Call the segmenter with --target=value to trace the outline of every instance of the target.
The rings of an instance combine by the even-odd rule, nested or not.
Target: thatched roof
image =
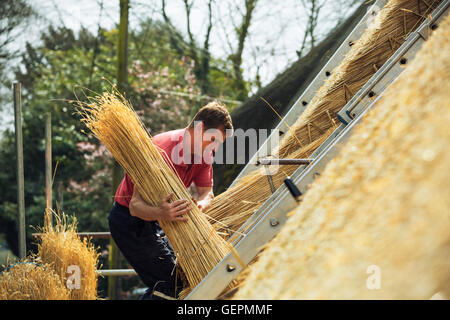
[[[237,299],[364,299],[368,298],[401,299],[427,299],[440,290],[447,296],[450,292],[450,199],[448,195],[450,176],[450,154],[448,146],[450,139],[450,97],[450,57],[446,52],[450,52],[450,16],[448,16],[421,49],[414,60],[360,124],[338,157],[331,162],[305,195],[304,200],[250,270],[248,278],[237,294]],[[379,271],[381,276],[378,290],[375,276]]]

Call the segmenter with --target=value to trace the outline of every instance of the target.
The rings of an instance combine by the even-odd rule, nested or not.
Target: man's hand
[[[163,198],[161,202],[158,207],[159,211],[160,220],[171,221],[187,221],[188,219],[184,215],[188,213],[191,209],[188,200],[183,199],[177,200],[171,203],[168,202],[173,196],[175,194],[171,193]]]
[[[198,207],[200,208],[202,212],[206,212],[211,206],[212,203],[211,202],[212,199],[210,198],[205,198],[207,199],[200,200],[196,202]]]
[[[198,200],[198,201],[193,198],[192,199],[194,202],[202,212],[206,212],[211,206],[212,204],[211,198],[204,199],[202,200]]]
[[[187,219],[184,215],[190,210],[190,203],[186,200],[178,200],[171,203],[168,202],[174,194],[172,193],[166,196],[158,206],[152,206],[146,203],[141,196],[135,187],[129,206],[130,212],[131,215],[139,218],[146,221],[154,221],[158,220],[171,221],[187,221]]]
[[[211,207],[214,196],[212,189],[212,187],[200,187],[196,186],[197,191],[198,195],[198,199],[195,202],[202,212],[205,212]]]

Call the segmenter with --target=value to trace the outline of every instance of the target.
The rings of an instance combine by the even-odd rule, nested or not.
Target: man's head
[[[231,117],[227,110],[223,105],[216,101],[213,101],[202,107],[194,117],[188,127],[189,131],[191,132],[191,136],[195,135],[199,135],[202,137],[201,150],[202,154],[205,154],[205,151],[212,151],[216,152],[221,143],[225,142],[225,139],[233,134],[233,127]],[[194,147],[194,153],[198,153],[195,149]]]

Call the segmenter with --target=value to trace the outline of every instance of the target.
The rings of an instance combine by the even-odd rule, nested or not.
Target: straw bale
[[[450,52],[450,16],[447,16],[408,67],[357,127],[342,152],[331,162],[305,195],[304,200],[250,270],[248,278],[234,298],[241,299],[428,299],[438,292],[450,292],[450,199],[448,195],[450,176],[450,153],[447,145],[450,140],[450,80],[450,58],[446,52]],[[376,276],[378,270],[380,278],[379,287],[371,287]]]

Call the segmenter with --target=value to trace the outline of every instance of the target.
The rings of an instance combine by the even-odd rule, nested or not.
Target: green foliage
[[[71,29],[50,27],[41,37],[41,43],[38,47],[27,43],[20,66],[15,71],[16,80],[22,82],[23,125],[26,222],[28,239],[27,248],[33,250],[31,234],[37,231],[36,227],[42,226],[45,207],[45,147],[44,132],[45,114],[50,112],[52,119],[52,152],[53,166],[56,170],[53,190],[54,208],[61,207],[64,212],[77,217],[79,231],[108,231],[107,216],[112,204],[112,159],[106,149],[89,133],[84,132],[85,128],[71,101],[77,99],[87,101],[86,96],[110,90],[117,74],[117,30],[100,30],[97,36],[82,28],[76,35]],[[169,31],[164,23],[148,21],[129,35],[129,76],[126,94],[153,134],[163,131],[187,126],[193,112],[208,102],[198,98],[202,94],[193,71],[194,66],[190,58],[180,53],[169,39]],[[18,253],[16,221],[16,190],[14,132],[6,130],[0,141],[0,167],[7,170],[0,170],[0,234],[4,233],[6,242],[14,254]],[[232,98],[232,87],[226,62],[213,60],[216,67],[210,69],[211,95]]]
[[[21,65],[15,72],[16,77],[23,85],[23,132],[24,146],[26,225],[41,225],[45,206],[44,122],[46,113],[52,113],[52,144],[53,168],[57,167],[55,177],[54,198],[63,207],[63,211],[77,216],[80,231],[96,231],[107,230],[107,215],[112,204],[111,189],[111,172],[112,160],[109,154],[94,137],[83,132],[85,128],[70,101],[78,98],[83,101],[94,92],[110,90],[116,76],[117,64],[116,50],[118,30],[100,30],[97,37],[84,28],[76,34],[71,29],[50,27],[41,37],[42,43],[38,46],[26,45]],[[169,31],[163,22],[145,21],[139,29],[129,34],[129,84],[127,95],[153,133],[187,126],[190,114],[209,101],[197,99],[200,94],[190,58],[182,55],[169,39]],[[15,228],[15,216],[16,190],[14,133],[6,130],[0,142],[0,166],[11,170],[0,170],[0,186],[1,200],[0,233],[7,233],[7,243],[17,253],[17,232]],[[211,93],[229,98],[232,85],[228,77],[230,68],[225,62],[213,59],[215,67],[211,69]],[[27,235],[35,230],[29,229]]]
[[[52,116],[52,143],[53,167],[57,167],[54,183],[63,183],[62,193],[54,192],[57,200],[63,198],[64,212],[78,216],[81,230],[106,230],[107,224],[105,217],[111,205],[110,196],[110,180],[107,171],[110,165],[111,159],[99,152],[99,147],[94,139],[82,133],[83,127],[73,107],[66,101],[75,99],[75,91],[83,98],[82,91],[77,85],[99,92],[108,88],[108,83],[102,80],[102,75],[115,74],[115,43],[113,32],[102,31],[96,48],[96,38],[84,29],[76,37],[71,30],[62,28],[56,29],[50,28],[42,37],[42,46],[35,48],[28,44],[22,60],[22,67],[16,71],[16,77],[23,85],[23,128],[25,183],[26,224],[35,226],[42,225],[42,219],[45,206],[44,137],[44,127],[45,113],[50,112]],[[0,142],[0,166],[11,170],[2,170],[0,174],[0,191],[2,195],[0,209],[3,213],[0,218],[0,232],[6,232],[9,245],[13,251],[17,252],[15,220],[16,185],[15,180],[15,152],[13,132],[6,131]],[[28,228],[28,236],[36,230]],[[98,58],[92,63],[95,50]],[[95,146],[86,148],[85,144]]]
[[[2,0],[0,3],[0,92],[4,92],[11,86],[7,75],[11,71],[8,67],[18,54],[18,50],[11,45],[19,35],[21,30],[27,25],[30,19],[34,14],[33,10],[26,0]],[[2,111],[5,104],[10,103],[12,99],[12,95],[0,95],[0,112]]]

